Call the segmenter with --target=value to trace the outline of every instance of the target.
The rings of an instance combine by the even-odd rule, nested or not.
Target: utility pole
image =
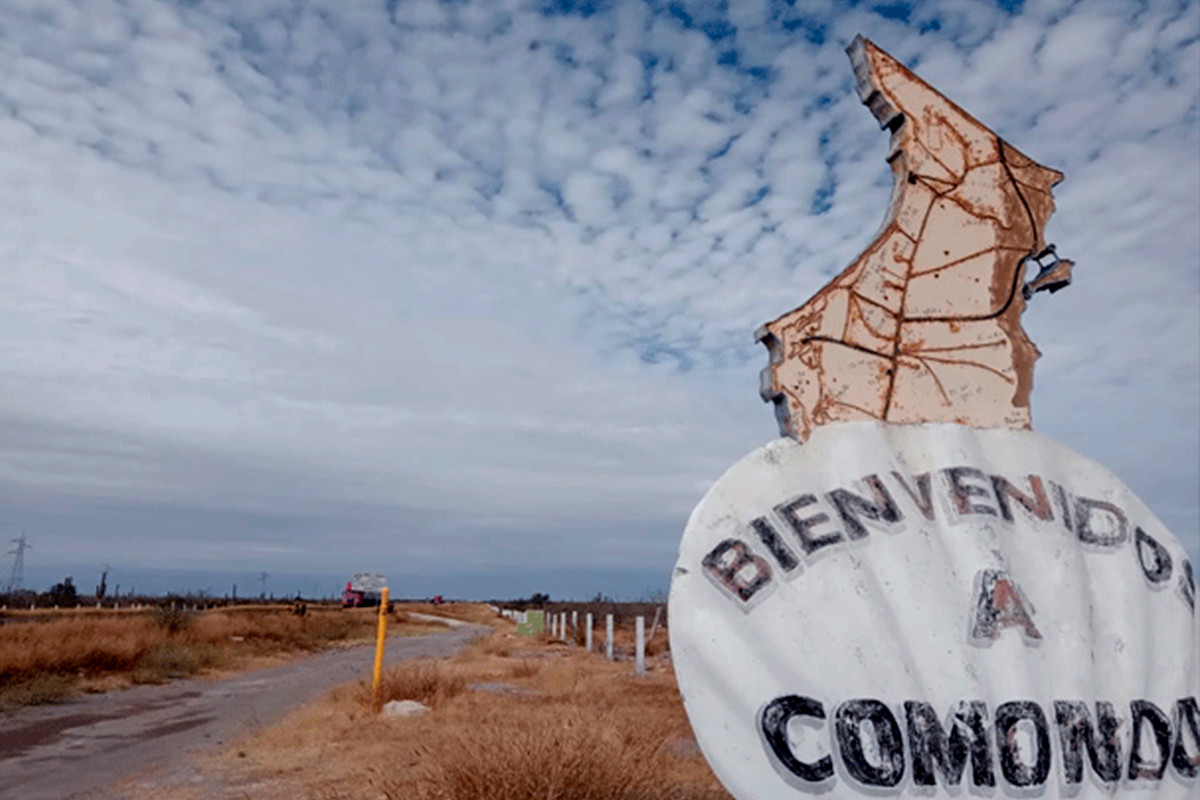
[[[259,578],[261,586],[261,590],[260,599],[265,599],[266,595],[265,587],[267,579],[269,576],[267,572],[259,572]]]
[[[25,550],[32,549],[27,543],[25,534],[23,531],[19,537],[10,541],[17,545],[16,549],[7,553],[15,555],[13,567],[7,584],[5,588],[5,593],[10,593],[20,588],[23,581],[24,558]]]

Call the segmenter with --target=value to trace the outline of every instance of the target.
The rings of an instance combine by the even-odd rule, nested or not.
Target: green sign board
[[[535,636],[541,633],[545,627],[545,620],[544,611],[534,611],[520,612],[517,617],[517,631],[518,635],[527,636]]]

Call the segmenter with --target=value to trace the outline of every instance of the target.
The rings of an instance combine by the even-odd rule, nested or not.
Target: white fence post
[[[593,614],[589,611],[586,615],[586,647],[588,653],[592,652],[593,646]]]
[[[572,610],[571,615],[571,632],[574,636],[578,630],[578,610]]]
[[[606,660],[613,661],[613,616],[611,613],[606,615]]]
[[[566,642],[568,637],[567,634],[567,613],[562,611],[560,629],[561,637],[562,641]]]
[[[636,674],[640,675],[644,675],[645,671],[645,633],[644,616],[640,615],[636,617],[636,649],[635,666]]]

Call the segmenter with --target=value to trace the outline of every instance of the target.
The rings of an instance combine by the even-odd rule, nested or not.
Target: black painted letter
[[[1181,574],[1179,584],[1180,591],[1192,612],[1194,615],[1195,609],[1195,598],[1196,594],[1195,581],[1192,567],[1189,560],[1185,558],[1181,563]]]
[[[1007,521],[1014,522],[1010,500],[1016,501],[1028,514],[1039,520],[1046,521],[1052,519],[1053,515],[1051,504],[1044,488],[1042,480],[1038,475],[1030,474],[1028,478],[1032,495],[1027,495],[1002,476],[995,475],[991,477],[1001,516]]]
[[[1135,549],[1140,566],[1146,578],[1153,585],[1163,584],[1170,578],[1172,571],[1172,559],[1168,551],[1156,540],[1138,526],[1135,530]]]
[[[790,572],[799,565],[793,552],[782,541],[776,530],[765,517],[758,517],[751,522],[751,526],[767,549],[785,572]]]
[[[1031,618],[1033,608],[1006,570],[983,569],[977,580],[979,591],[976,601],[970,634],[972,642],[987,644],[999,637],[1005,628],[1018,627],[1028,642],[1041,640],[1042,636]]]
[[[775,511],[794,531],[806,556],[810,556],[819,549],[842,541],[843,537],[840,531],[832,531],[822,536],[812,536],[810,529],[829,521],[828,515],[822,512],[801,519],[796,512],[800,509],[817,502],[817,498],[812,493],[793,498],[775,507]]]
[[[1146,780],[1153,781],[1160,780],[1170,759],[1171,741],[1171,724],[1166,714],[1153,703],[1143,700],[1134,700],[1130,704],[1132,714],[1131,718],[1132,740],[1127,776],[1130,781]],[[1153,737],[1152,743],[1158,752],[1156,760],[1148,760],[1142,755],[1144,723],[1149,723]]]
[[[877,475],[866,475],[862,480],[874,495],[872,500],[843,488],[835,489],[827,493],[827,498],[836,509],[844,524],[847,535],[852,539],[860,539],[868,536],[863,520],[893,524],[901,520],[903,516],[894,500]]]
[[[1175,741],[1173,749],[1172,762],[1179,775],[1185,778],[1195,778],[1200,772],[1200,707],[1195,696],[1178,700],[1175,707]],[[1195,749],[1190,754],[1184,741],[1188,733]]]
[[[702,562],[707,571],[723,586],[743,602],[747,602],[760,590],[770,582],[772,575],[771,568],[766,560],[752,553],[746,543],[739,539],[725,539],[704,557]],[[744,571],[748,566],[753,568],[753,575],[745,575]]]
[[[1036,703],[1028,701],[1013,701],[999,705],[995,715],[995,729],[1001,770],[1006,780],[1015,787],[1032,787],[1044,784],[1049,774],[1051,757],[1050,742],[1047,722],[1043,711]],[[1023,720],[1029,721],[1034,728],[1036,755],[1031,763],[1024,762],[1019,752],[1016,726]]]
[[[905,773],[904,746],[900,727],[890,709],[881,701],[873,699],[854,699],[842,703],[837,709],[835,726],[840,755],[848,773],[859,782],[869,787],[892,787],[897,785]],[[864,723],[869,723],[876,745],[875,751],[879,754],[879,763],[870,763],[864,751],[862,737]]]
[[[986,704],[981,701],[961,701],[947,720],[951,731],[947,734],[932,706],[926,703],[907,700],[904,705],[907,722],[908,736],[914,784],[920,786],[936,786],[938,775],[945,787],[960,785],[969,754],[971,762],[972,781],[975,787],[995,786],[991,751],[986,727],[987,715]]]
[[[816,763],[801,762],[791,750],[788,740],[788,723],[794,717],[808,717],[824,720],[826,716],[823,705],[812,698],[794,695],[787,695],[775,699],[764,708],[760,720],[760,729],[770,751],[783,767],[802,780],[812,783],[819,783],[831,777],[834,773],[833,761],[829,755],[822,756]]]
[[[934,520],[934,506],[931,491],[931,474],[928,472],[915,476],[917,491],[913,490],[899,472],[893,470],[892,474],[897,483],[905,490],[917,508],[927,520]]]
[[[1089,544],[1106,547],[1121,545],[1126,541],[1128,524],[1126,515],[1119,507],[1106,501],[1077,497],[1075,503],[1075,514],[1076,534],[1080,541]],[[1110,530],[1097,531],[1094,526],[1094,519],[1098,513],[1111,519]]]
[[[957,514],[963,516],[974,514],[997,515],[996,509],[989,506],[972,502],[972,497],[990,496],[994,494],[981,486],[963,483],[964,478],[972,477],[990,486],[989,477],[979,469],[971,467],[954,467],[942,470],[948,480],[950,486],[952,503]]]
[[[1056,701],[1054,706],[1063,760],[1063,776],[1065,784],[1078,784],[1082,782],[1084,767],[1082,748],[1086,747],[1092,770],[1100,780],[1106,783],[1113,783],[1121,779],[1122,751],[1119,733],[1120,723],[1110,702],[1096,702],[1097,724],[1094,732],[1086,703],[1080,702]]]

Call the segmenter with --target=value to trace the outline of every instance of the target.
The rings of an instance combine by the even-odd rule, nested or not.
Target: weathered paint
[[[945,796],[982,792],[1001,797],[1100,798],[1124,787],[1153,800],[1182,800],[1200,795],[1200,667],[1194,573],[1179,542],[1141,501],[1107,470],[1033,431],[973,428],[951,424],[893,425],[871,421],[820,426],[804,445],[785,438],[759,448],[736,464],[709,491],[688,520],[672,582],[669,629],[675,670],[697,741],[723,783],[740,800],[790,797],[831,791],[830,796]]]
[[[1028,296],[1041,289],[1055,291],[1070,282],[1071,262],[1058,260],[1044,240],[1043,229],[1054,207],[1050,191],[1063,175],[1032,161],[869,41],[857,38],[849,50],[862,100],[892,136],[889,157],[895,186],[885,220],[873,243],[841,274],[800,307],[763,326],[756,335],[769,349],[770,364],[762,373],[761,396],[775,403],[782,433],[803,442],[816,426],[838,421],[877,419],[900,423],[943,421],[985,427],[1030,428],[1029,400],[1037,351],[1019,323]],[[1027,285],[1023,278],[1030,262],[1040,271]]]

